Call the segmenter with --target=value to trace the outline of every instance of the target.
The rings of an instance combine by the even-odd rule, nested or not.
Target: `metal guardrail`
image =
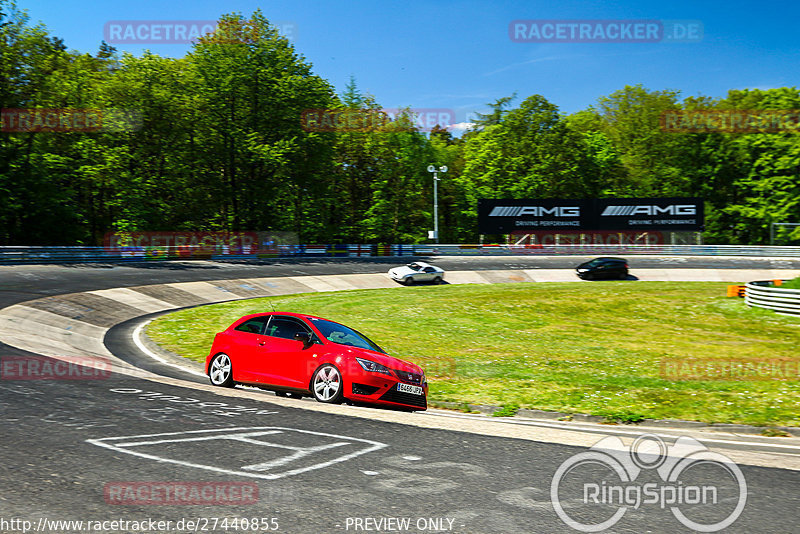
[[[639,254],[693,256],[738,256],[761,257],[800,257],[800,247],[790,246],[751,246],[729,245],[658,245],[626,244],[571,244],[549,245],[415,245],[415,251],[418,255],[424,248],[429,254],[444,255],[482,255],[486,254],[507,255],[531,254],[552,255],[565,254],[582,255]]]
[[[123,258],[118,254],[114,255],[108,253],[101,247],[64,246],[56,247],[22,247],[6,246],[0,248],[0,264],[39,264],[62,263],[81,263],[119,261]]]
[[[359,245],[338,244],[300,245],[280,245],[267,249],[256,249],[252,247],[233,247],[224,245],[204,246],[135,246],[113,247],[63,246],[0,246],[0,264],[48,264],[71,263],[104,263],[199,259],[216,260],[248,260],[281,257],[354,257],[377,256],[414,256],[416,246],[400,244],[378,245],[363,244]]]
[[[778,286],[774,286],[772,281],[756,281],[745,284],[745,304],[752,307],[757,307],[769,309],[777,312],[783,314],[800,316],[800,290],[782,288]]]
[[[354,257],[377,256],[420,256],[433,255],[456,256],[571,255],[659,255],[682,256],[735,256],[789,258],[800,258],[800,247],[777,246],[697,245],[636,245],[630,244],[608,245],[474,245],[440,244],[325,244],[319,245],[278,245],[271,249],[240,249],[224,246],[210,247],[172,246],[122,247],[117,248],[76,246],[32,247],[10,246],[0,247],[0,264],[91,263],[188,259],[239,260],[281,257]]]

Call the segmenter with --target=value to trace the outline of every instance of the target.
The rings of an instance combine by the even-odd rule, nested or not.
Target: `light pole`
[[[438,222],[438,194],[437,183],[440,179],[438,177],[438,172],[444,173],[448,170],[447,166],[441,166],[437,168],[433,165],[428,165],[427,171],[433,173],[434,199],[434,210],[433,214],[434,224],[434,229],[433,236],[437,244],[439,243]]]

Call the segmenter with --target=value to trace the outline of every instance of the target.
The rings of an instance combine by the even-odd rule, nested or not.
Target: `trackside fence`
[[[631,244],[609,245],[506,245],[408,244],[304,244],[298,245],[276,245],[271,248],[259,249],[250,246],[240,247],[221,245],[213,247],[173,246],[127,246],[115,247],[61,246],[0,246],[0,264],[90,263],[195,259],[222,260],[247,260],[283,257],[331,257],[342,258],[388,256],[504,256],[527,255],[645,255],[694,256],[726,256],[800,258],[800,247],[790,246],[685,245],[639,245]]]
[[[745,289],[745,302],[748,306],[764,308],[772,310],[782,314],[800,316],[800,290],[783,288],[775,285],[775,281],[754,281],[746,284]]]

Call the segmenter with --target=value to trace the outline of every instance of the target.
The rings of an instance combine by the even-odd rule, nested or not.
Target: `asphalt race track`
[[[142,359],[131,346],[130,335],[136,320],[113,327],[106,336],[106,346],[117,356],[164,378],[84,370],[76,380],[0,380],[0,406],[4,422],[0,452],[0,532],[185,532],[437,532],[488,533],[572,532],[555,510],[550,487],[560,466],[604,436],[596,431],[583,446],[556,443],[543,427],[518,427],[504,422],[502,435],[485,435],[472,429],[458,430],[461,420],[439,416],[440,429],[426,422],[437,416],[344,406],[318,410],[316,402],[282,399],[258,390],[217,391],[196,375]],[[0,308],[43,297],[93,290],[195,281],[285,276],[382,273],[405,259],[377,258],[332,260],[275,260],[259,264],[194,262],[109,265],[0,267]],[[786,445],[785,450],[755,447],[751,462],[736,462],[746,482],[746,502],[740,516],[724,532],[800,532],[800,449]],[[696,471],[693,488],[713,485],[713,500],[694,505],[689,491],[679,507],[689,518],[708,525],[734,512],[742,485],[713,464]],[[699,270],[800,270],[800,259],[630,257],[631,270]],[[621,509],[618,502],[609,504],[581,479],[564,474],[558,506],[575,520],[597,524]],[[586,257],[441,258],[431,259],[447,270],[569,269]],[[691,532],[666,505],[628,501],[629,506],[610,532]],[[0,359],[34,355],[3,344]],[[743,454],[753,443],[743,438],[725,449]],[[660,483],[654,472],[643,470],[636,483]],[[589,505],[580,500],[587,492],[596,499]],[[595,465],[583,476],[600,476]],[[53,521],[84,521],[64,527]]]

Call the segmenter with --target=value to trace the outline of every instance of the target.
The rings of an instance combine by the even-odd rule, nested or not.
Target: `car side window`
[[[249,333],[258,334],[262,333],[265,325],[269,319],[269,317],[257,317],[244,322],[235,328],[235,330]]]
[[[427,273],[430,273],[435,272],[435,269],[432,267],[427,267],[423,270]]]
[[[287,339],[294,340],[296,333],[301,332],[311,333],[310,329],[296,319],[288,317],[279,317],[273,316],[267,329],[267,335],[269,336]],[[316,338],[314,337],[312,332],[312,339]]]

